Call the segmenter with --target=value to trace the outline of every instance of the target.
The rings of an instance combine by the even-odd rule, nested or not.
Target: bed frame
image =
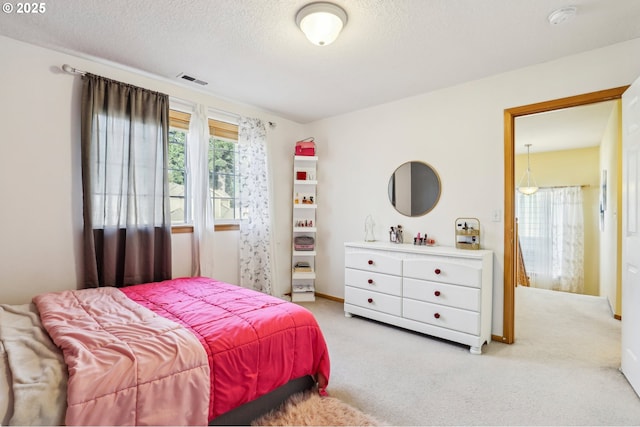
[[[255,420],[271,411],[279,407],[290,397],[295,394],[311,389],[315,384],[315,380],[310,376],[305,376],[297,379],[292,380],[280,387],[269,393],[217,417],[208,423],[212,426],[217,425],[230,425],[237,426],[241,425],[248,426]]]

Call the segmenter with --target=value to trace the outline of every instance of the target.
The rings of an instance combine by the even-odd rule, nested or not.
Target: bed
[[[35,297],[32,303],[20,306],[0,306],[0,418],[1,424],[92,425],[168,425],[245,424],[282,402],[291,394],[315,385],[322,391],[327,385],[330,367],[328,351],[323,335],[313,315],[303,307],[261,293],[211,279],[198,277],[177,279],[122,288],[101,288],[43,294]]]

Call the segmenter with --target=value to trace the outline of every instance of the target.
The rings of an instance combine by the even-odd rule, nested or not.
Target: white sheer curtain
[[[214,218],[212,194],[210,190],[210,184],[208,162],[209,138],[209,129],[206,108],[202,105],[198,105],[190,118],[187,160],[189,165],[188,170],[187,184],[190,197],[194,231],[192,241],[192,275],[213,277],[214,271]]]
[[[238,139],[240,201],[241,220],[240,225],[239,259],[240,267],[240,282],[241,286],[257,290],[272,295],[272,238],[271,233],[269,180],[266,139],[266,131],[264,123],[258,119],[242,117],[239,122]]]
[[[517,193],[516,210],[519,226],[519,234],[526,271],[530,278],[531,286],[541,288],[577,293],[582,293],[584,289],[584,226],[582,192],[581,186],[576,187],[542,188],[531,196]]]

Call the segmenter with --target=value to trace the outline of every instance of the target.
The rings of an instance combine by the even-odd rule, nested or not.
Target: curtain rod
[[[79,75],[83,75],[83,76],[87,74],[87,72],[73,67],[68,64],[63,64],[61,68],[64,71],[70,74]],[[221,114],[229,116],[238,119],[242,117],[241,115],[220,109],[209,107],[208,106],[208,110],[211,110]],[[277,127],[277,123],[272,121],[267,121],[268,125],[273,128]],[[179,100],[179,102],[184,102],[183,100]]]
[[[63,64],[61,68],[64,71],[71,74],[85,75],[86,73],[85,71],[74,68],[67,64]]]
[[[240,116],[242,115],[228,111],[221,109],[207,106],[207,110],[225,115],[234,117],[238,119],[242,117]]]
[[[549,186],[539,186],[540,189],[559,188],[577,187],[586,188],[590,187],[592,185],[587,184],[583,184],[581,185],[567,185]]]
[[[211,107],[206,108],[210,111],[229,116],[239,119],[243,117],[242,115],[235,113],[234,113],[217,108]],[[267,121],[266,123],[272,128],[273,128],[277,127],[277,123],[272,121]]]
[[[217,108],[211,107],[207,107],[207,110],[216,113],[237,119],[239,119],[243,117],[242,115],[235,113],[234,113]],[[277,127],[277,123],[273,121],[266,121],[266,122],[269,126],[270,127],[274,129]]]

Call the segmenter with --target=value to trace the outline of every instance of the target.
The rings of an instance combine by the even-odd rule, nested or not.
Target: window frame
[[[179,228],[189,227],[193,230],[191,223],[190,195],[188,189],[188,181],[189,177],[188,170],[188,153],[189,133],[190,113],[170,108],[169,113],[169,130],[176,130],[185,133],[185,139],[183,147],[184,151],[184,162],[182,171],[183,173],[183,194],[184,217],[182,223],[172,223],[172,231],[174,227]],[[175,169],[172,169],[168,163],[167,168],[168,172]],[[175,143],[169,142],[170,145]]]
[[[237,178],[239,173],[238,166],[238,134],[239,126],[228,119],[223,119],[215,115],[208,116],[209,134],[209,153],[215,157],[215,139],[230,142],[235,143],[234,152],[233,176]],[[215,218],[215,206],[214,208],[214,221],[216,230],[238,230],[241,219],[241,211],[238,211],[238,216],[233,219],[223,219]],[[239,191],[234,185],[234,194],[232,198],[234,201],[234,206],[239,206]],[[212,180],[215,173],[215,164],[212,162],[212,169],[208,171]],[[214,190],[213,200],[214,206],[216,202],[215,191]]]
[[[193,233],[193,229],[192,218],[190,210],[191,205],[187,182],[189,178],[188,167],[188,155],[189,129],[191,113],[171,105],[169,113],[169,128],[184,131],[185,135],[184,155],[185,159],[184,166],[184,190],[185,212],[184,223],[171,223],[172,234]],[[215,114],[209,114],[207,119],[209,127],[210,143],[215,138],[231,141],[237,144],[238,140],[238,124],[234,123],[237,119],[230,120],[231,115],[223,118]],[[240,226],[240,217],[231,220],[215,219],[214,231],[230,231],[239,230]],[[237,156],[234,160],[234,173],[237,177],[238,171]],[[239,196],[238,192],[234,187],[234,200],[239,204]],[[213,176],[213,168],[209,172],[210,176]]]

